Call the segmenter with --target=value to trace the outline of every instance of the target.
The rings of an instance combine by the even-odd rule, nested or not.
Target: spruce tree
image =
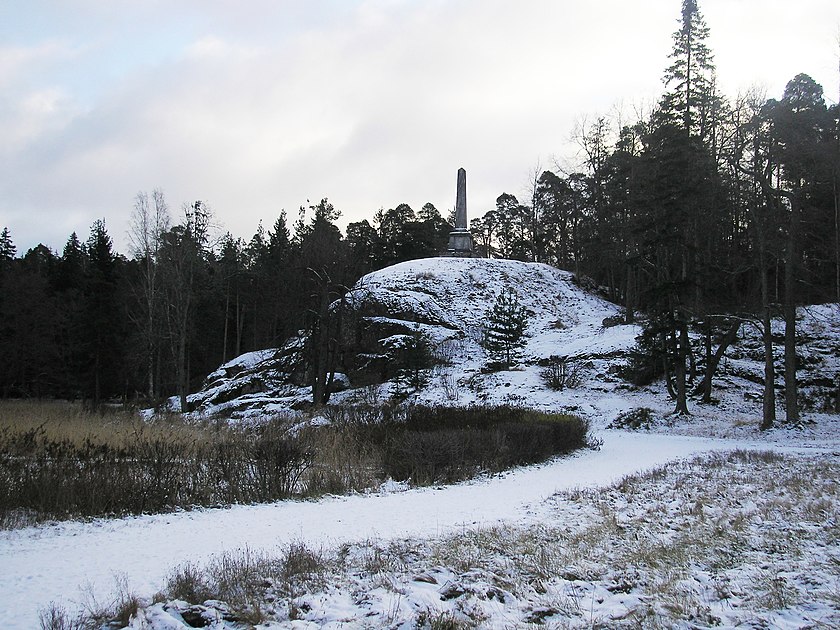
[[[119,299],[118,257],[113,251],[111,238],[107,232],[104,220],[96,220],[92,226],[90,236],[85,247],[88,263],[84,284],[84,330],[88,364],[86,372],[85,394],[95,409],[104,398],[119,393],[122,364],[121,344],[123,336],[122,316]]]
[[[659,112],[664,121],[683,128],[689,135],[700,138],[704,143],[708,141],[714,124],[713,117],[719,109],[720,99],[716,94],[715,68],[712,53],[706,42],[709,35],[709,30],[698,8],[697,0],[683,0],[679,28],[674,34],[674,48],[670,56],[672,63],[665,71],[664,80],[667,91],[662,99]]]
[[[525,331],[527,319],[527,311],[521,304],[513,291],[508,289],[502,292],[497,299],[493,307],[487,312],[483,343],[484,348],[489,352],[494,361],[503,365],[508,370],[519,357],[519,351],[525,344]]]
[[[0,262],[5,263],[11,262],[15,258],[16,252],[16,248],[12,240],[8,227],[4,227],[0,235]]]

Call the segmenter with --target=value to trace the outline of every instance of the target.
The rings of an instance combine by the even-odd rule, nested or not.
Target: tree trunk
[[[236,301],[236,311],[235,315],[236,319],[236,339],[235,346],[236,356],[240,356],[242,353],[242,335],[244,324],[244,315],[245,309],[241,306],[239,293],[237,290]]]
[[[712,402],[712,393],[713,389],[712,385],[713,379],[721,359],[728,348],[737,338],[738,331],[740,330],[741,320],[734,320],[725,334],[715,352],[711,352],[712,346],[711,325],[710,320],[707,324],[706,339],[706,365],[705,374],[703,378],[693,391],[694,394],[703,393],[702,402],[708,404]]]
[[[785,299],[784,303],[785,337],[784,351],[786,422],[790,424],[797,424],[800,419],[798,400],[798,391],[796,373],[797,368],[796,361],[796,269],[799,252],[799,203],[795,195],[789,197],[791,206],[790,215],[790,223],[784,272],[785,278]]]
[[[785,327],[784,359],[785,373],[785,389],[786,423],[795,424],[799,422],[800,418],[798,403],[798,390],[796,372],[796,306],[786,302],[784,309]]]
[[[675,359],[674,376],[675,383],[674,387],[676,399],[674,414],[685,415],[689,415],[687,404],[686,375],[686,361],[687,355],[684,338],[686,332],[683,323],[678,324],[672,310],[669,315],[671,331],[671,343],[672,353]]]
[[[838,374],[837,381],[837,385],[834,404],[834,409],[835,413],[840,413],[840,374]]]
[[[687,376],[687,381],[692,382],[695,380],[697,371],[696,368],[696,362],[693,350],[691,346],[688,331],[688,325],[684,323],[681,327],[680,335],[681,339],[681,349],[685,354],[689,364],[689,372]]]
[[[635,321],[634,312],[634,301],[635,297],[633,284],[634,276],[633,269],[628,267],[626,279],[625,304],[625,323],[630,324]]]
[[[676,400],[677,396],[671,376],[671,372],[668,358],[671,353],[669,348],[669,344],[667,336],[665,332],[660,332],[660,340],[662,348],[663,372],[667,390],[670,398]]]
[[[317,320],[313,328],[313,349],[314,353],[312,386],[313,404],[317,406],[325,404],[328,398],[327,389],[330,333],[329,328],[329,309],[330,287],[329,278],[322,278],[317,274],[319,282],[319,306]]]
[[[835,244],[835,299],[840,303],[840,186],[838,186],[838,176],[836,173],[833,181],[834,193]],[[840,156],[837,157],[838,165],[835,170],[835,173],[840,167]]]
[[[228,337],[229,327],[229,321],[230,299],[229,294],[226,290],[225,295],[224,326],[223,331],[223,349],[222,364],[226,364],[227,360]]]
[[[761,430],[768,430],[772,428],[776,420],[775,371],[771,323],[772,323],[770,299],[770,290],[767,266],[767,254],[765,233],[762,225],[758,225],[759,257],[759,267],[762,308],[762,338],[764,346],[764,378],[763,401]]]
[[[763,408],[761,430],[767,430],[773,427],[776,418],[775,381],[775,371],[773,351],[773,343],[771,325],[771,317],[769,303],[763,310],[762,329],[762,334],[764,345],[764,379]],[[765,286],[766,284],[766,272],[765,274]]]
[[[147,394],[150,401],[155,400],[155,351],[153,343],[149,343],[147,361],[148,378],[147,387]]]
[[[187,390],[186,339],[182,337],[178,343],[177,375],[178,385],[178,392],[179,396],[181,413],[185,413],[188,411]]]

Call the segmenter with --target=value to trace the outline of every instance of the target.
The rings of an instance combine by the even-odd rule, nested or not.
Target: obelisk
[[[455,217],[455,229],[450,233],[448,249],[448,255],[459,257],[472,257],[473,253],[473,239],[471,234],[468,229],[467,218],[466,183],[466,172],[464,168],[459,168],[457,175],[457,183]]]
[[[466,172],[464,168],[459,168],[457,175],[456,209],[455,218],[455,231],[466,231],[468,227],[467,222],[466,187]]]

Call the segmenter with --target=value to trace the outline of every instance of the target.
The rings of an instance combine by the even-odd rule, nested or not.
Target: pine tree
[[[12,240],[8,227],[4,227],[0,235],[0,263],[6,263],[10,262],[15,258],[16,248]]]
[[[683,0],[680,21],[680,27],[674,34],[674,49],[670,56],[673,62],[665,71],[664,81],[669,91],[663,97],[660,107],[660,113],[667,122],[682,127],[689,135],[700,138],[705,143],[709,138],[713,125],[712,119],[718,107],[720,99],[716,95],[715,69],[712,52],[706,43],[709,34],[709,30],[698,8],[697,0]]]
[[[104,220],[98,220],[93,224],[85,249],[89,263],[86,271],[84,289],[84,329],[88,363],[86,393],[93,406],[97,407],[105,397],[119,393],[121,367],[122,321],[118,291],[118,258],[112,248],[112,240],[107,232]]]
[[[485,325],[483,345],[495,361],[502,364],[508,370],[518,358],[519,351],[525,344],[525,332],[527,317],[526,310],[521,304],[512,290],[505,290],[499,296],[495,304],[487,313],[487,324]]]

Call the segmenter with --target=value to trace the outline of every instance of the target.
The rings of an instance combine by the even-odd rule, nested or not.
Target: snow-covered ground
[[[38,610],[52,601],[65,602],[70,610],[91,592],[105,602],[115,588],[115,580],[124,576],[132,590],[147,598],[162,588],[165,576],[181,562],[206,560],[212,554],[239,548],[275,550],[295,540],[318,547],[375,539],[413,538],[444,535],[466,528],[485,527],[503,523],[532,523],[544,512],[546,500],[559,491],[577,488],[595,488],[612,483],[626,475],[700,453],[738,448],[767,448],[762,442],[604,431],[602,449],[590,450],[543,465],[515,470],[501,476],[445,487],[358,496],[326,498],[320,501],[282,502],[269,505],[245,506],[124,519],[61,523],[0,533],[0,621],[5,629],[38,627]],[[774,446],[785,451],[795,448]]]
[[[361,333],[382,338],[364,351],[387,354],[388,335],[417,330],[427,338],[441,362],[427,372],[427,384],[409,395],[410,402],[434,405],[512,404],[548,411],[569,411],[588,419],[597,427],[605,427],[620,414],[643,406],[652,410],[660,422],[674,409],[662,383],[632,389],[616,372],[626,359],[642,329],[636,324],[620,324],[620,308],[579,285],[572,274],[543,264],[487,259],[431,258],[405,262],[368,274],[355,285],[348,298],[359,314]],[[705,406],[689,401],[692,419],[671,421],[669,432],[748,439],[760,422],[763,348],[755,326],[744,323],[737,341],[724,356],[714,381],[715,405]],[[283,362],[267,350],[237,358],[210,375],[206,387],[190,397],[199,415],[226,414],[256,417],[286,409],[309,398],[309,389],[288,385],[280,368]],[[829,386],[802,388],[801,396],[815,411],[824,407],[840,376],[840,303],[799,309],[800,377],[805,383],[826,382]],[[482,328],[498,294],[511,289],[528,314],[525,345],[514,369],[496,372],[486,370],[489,358],[481,344]],[[579,384],[558,392],[547,387],[541,375],[552,356],[571,359],[577,367]],[[392,382],[355,388],[351,380],[349,389],[333,394],[330,403],[383,401],[404,388]],[[783,385],[782,346],[775,349],[778,387]],[[773,333],[780,340],[783,336],[783,322],[774,322]],[[702,339],[694,336],[695,355],[702,355]],[[833,423],[837,416],[820,415],[820,424]],[[291,339],[284,349],[293,349],[298,341]],[[783,403],[780,390],[776,402]]]
[[[91,594],[106,602],[120,579],[139,595],[148,598],[161,589],[174,566],[190,561],[201,563],[216,553],[244,548],[273,552],[295,541],[318,548],[373,541],[440,539],[459,532],[471,533],[499,527],[538,528],[549,519],[577,518],[554,494],[579,488],[603,489],[623,477],[703,453],[741,449],[769,449],[797,454],[840,451],[840,416],[807,411],[805,426],[759,433],[760,401],[756,375],[762,374],[755,335],[751,330],[724,361],[715,392],[717,404],[705,406],[690,402],[691,418],[670,418],[671,404],[662,385],[631,389],[611,370],[632,345],[639,328],[631,325],[604,326],[604,319],[617,316],[618,308],[576,286],[570,274],[546,266],[504,261],[433,259],[397,265],[364,278],[355,290],[357,299],[373,296],[391,309],[369,317],[387,318],[386,325],[420,326],[430,338],[449,345],[450,361],[433,369],[428,385],[410,398],[427,404],[517,404],[545,410],[568,410],[588,418],[604,446],[539,465],[448,487],[418,489],[390,488],[373,494],[204,510],[135,518],[60,523],[0,533],[0,627],[13,629],[38,627],[38,609],[56,600],[72,610]],[[281,377],[259,368],[275,354],[265,351],[241,357],[214,373],[209,389],[192,398],[205,414],[236,407],[242,416],[281,410],[305,392],[277,385]],[[481,323],[496,296],[505,287],[513,287],[531,314],[522,364],[509,372],[483,371],[487,358],[479,343]],[[805,338],[819,341],[802,349],[810,374],[824,374],[828,380],[837,378],[840,349],[840,306],[829,305],[801,313]],[[539,363],[554,355],[574,357],[584,365],[579,386],[553,392],[542,382]],[[643,407],[651,409],[656,422],[652,430],[635,433],[605,429],[620,412]],[[389,396],[390,384],[374,387],[335,393],[334,403]],[[234,405],[209,402],[227,391],[242,393]],[[361,605],[345,609],[348,615],[362,615],[371,609]],[[791,628],[808,618],[803,610],[789,618]],[[393,606],[395,615],[403,604],[380,596],[381,606]],[[693,507],[675,496],[677,511]],[[420,581],[431,589],[423,597],[438,591],[440,585]],[[607,507],[626,515],[626,507],[615,503]],[[487,625],[506,628],[502,616]],[[435,580],[440,581],[452,569],[443,567]]]

